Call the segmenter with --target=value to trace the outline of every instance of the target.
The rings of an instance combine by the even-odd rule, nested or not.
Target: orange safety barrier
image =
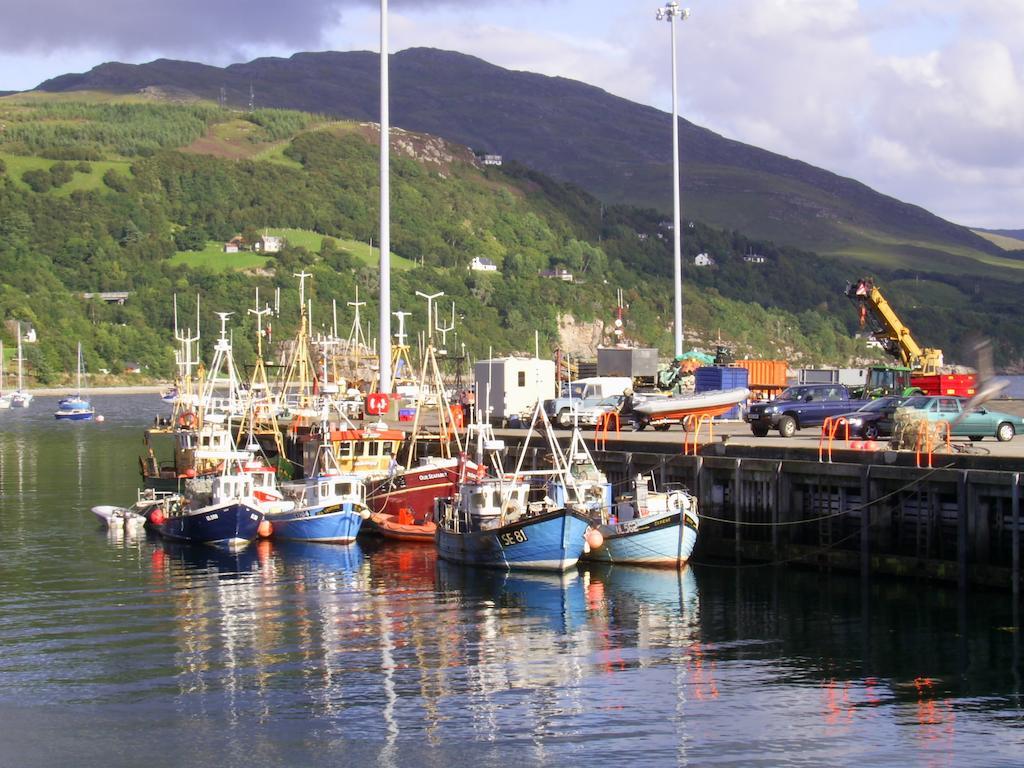
[[[848,443],[850,439],[850,431],[849,424],[845,418],[841,416],[836,418],[831,417],[827,417],[823,423],[820,438],[819,436],[818,457],[819,462],[823,461],[824,448],[827,440],[828,461],[832,462],[832,448],[835,437],[840,425],[845,426],[845,439]]]
[[[614,423],[614,430],[617,435],[621,430],[620,414],[616,411],[609,411],[599,415],[595,427],[595,450],[600,446],[602,451],[607,445],[608,434],[612,423]]]
[[[922,447],[924,448],[927,458],[927,467],[932,469],[933,465],[932,459],[934,450],[933,435],[930,426],[926,426],[926,428],[918,431],[917,438],[915,445],[915,452],[916,466],[921,469],[921,459]],[[948,421],[941,420],[934,423],[938,427],[945,426],[945,447],[948,452],[951,447],[951,429]]]
[[[706,414],[701,414],[698,416],[694,414],[683,417],[684,436],[683,449],[684,455],[691,455],[691,451],[690,436],[693,435],[692,450],[692,455],[697,455],[700,447],[698,440],[701,428],[706,422],[708,429],[708,443],[713,439],[713,422],[712,417]]]

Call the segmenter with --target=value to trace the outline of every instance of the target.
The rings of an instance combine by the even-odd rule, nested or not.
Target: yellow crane
[[[929,375],[938,374],[943,364],[943,352],[939,349],[921,347],[913,337],[909,329],[901,320],[878,288],[870,278],[864,278],[848,286],[845,293],[858,307],[862,327],[866,325],[869,316],[873,323],[872,337],[880,342],[884,350],[916,374]]]

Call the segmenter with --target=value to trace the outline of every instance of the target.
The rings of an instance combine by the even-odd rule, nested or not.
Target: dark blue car
[[[792,437],[798,429],[821,426],[827,418],[837,416],[855,410],[867,401],[852,400],[847,386],[836,384],[813,384],[788,387],[775,400],[751,404],[745,417],[756,437],[765,437],[771,429],[777,429],[782,437]]]

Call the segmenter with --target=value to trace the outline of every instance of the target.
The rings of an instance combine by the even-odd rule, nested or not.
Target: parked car
[[[771,429],[777,429],[782,437],[792,437],[798,429],[809,427],[820,427],[828,417],[832,417],[855,410],[866,401],[852,400],[847,386],[836,384],[815,384],[789,387],[782,392],[776,400],[751,403],[745,418],[750,425],[752,433],[758,437],[765,437]]]
[[[845,419],[849,427],[850,436],[873,440],[883,437],[890,437],[895,410],[908,398],[901,396],[887,396],[868,401],[857,410],[834,417]],[[844,429],[840,425],[838,435],[845,435]]]
[[[951,425],[951,436],[965,436],[973,440],[980,440],[986,437],[994,437],[1000,441],[1009,441],[1020,431],[1024,430],[1024,418],[1016,415],[993,410],[983,406],[964,413],[964,406],[969,402],[969,398],[947,396],[916,396],[907,399],[900,407],[917,410],[930,421],[945,421]],[[894,413],[887,421],[884,417],[879,423],[879,429],[887,429],[890,435],[893,429]]]

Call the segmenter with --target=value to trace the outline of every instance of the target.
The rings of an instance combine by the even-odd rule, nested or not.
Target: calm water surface
[[[157,539],[113,537],[95,525],[89,506],[134,501],[142,426],[163,408],[156,396],[95,397],[104,424],[54,422],[55,399],[38,398],[29,411],[0,412],[0,766],[345,765],[737,765],[1024,765],[1020,635],[1009,594],[980,592],[960,601],[956,592],[929,584],[877,581],[863,587],[858,577],[772,567],[737,569],[705,562],[679,574],[620,568],[576,571],[564,577],[471,571],[438,563],[430,548],[373,544],[281,546],[262,543],[237,556],[162,543]]]

